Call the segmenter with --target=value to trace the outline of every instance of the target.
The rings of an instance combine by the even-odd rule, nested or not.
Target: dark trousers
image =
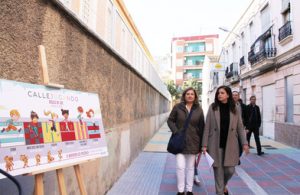
[[[256,144],[257,149],[257,153],[260,154],[261,152],[261,145],[259,135],[259,131],[258,129],[256,130],[249,130],[249,132],[247,134],[247,140],[249,144],[250,147],[250,140],[252,132],[253,132]]]

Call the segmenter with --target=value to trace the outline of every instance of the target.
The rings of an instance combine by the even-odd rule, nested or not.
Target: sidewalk
[[[251,149],[251,153],[241,159],[241,165],[236,167],[236,173],[233,178],[229,181],[228,187],[230,195],[275,195],[300,194],[300,150],[292,148],[269,139],[261,137],[262,146],[265,155],[260,156],[256,155],[256,148]],[[151,140],[140,155],[136,158],[128,169],[113,186],[111,190],[106,194],[111,195],[158,195],[173,195],[177,193],[176,182],[176,169],[175,156],[166,152],[166,148],[170,135],[169,129],[165,123]],[[214,180],[213,175],[213,170],[209,170],[203,158],[200,162],[199,171],[202,186],[199,187],[194,185],[193,190],[195,195],[215,194]],[[251,146],[255,146],[254,139],[251,142]]]

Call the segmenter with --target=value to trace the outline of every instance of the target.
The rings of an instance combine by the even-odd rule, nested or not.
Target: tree
[[[173,100],[178,99],[180,94],[180,92],[178,86],[176,86],[173,80],[169,80],[168,82],[167,80],[166,86],[167,84],[167,88],[172,97]]]
[[[197,81],[197,79],[192,79],[194,78],[190,79],[185,82],[184,83],[182,86],[182,88],[183,90],[189,87],[193,87],[196,91],[200,98],[202,94],[202,83]],[[200,99],[199,99],[200,101],[202,100]]]

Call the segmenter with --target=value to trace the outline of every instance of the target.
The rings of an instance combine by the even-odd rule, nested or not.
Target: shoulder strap
[[[190,120],[193,112],[195,110],[193,109],[192,108],[188,116],[188,117],[185,122],[183,131],[186,131],[187,128]]]

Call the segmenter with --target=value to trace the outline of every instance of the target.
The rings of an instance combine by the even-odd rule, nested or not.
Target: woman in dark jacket
[[[189,122],[186,131],[186,144],[183,152],[176,155],[176,164],[177,182],[178,194],[184,194],[185,187],[188,195],[192,195],[193,180],[194,174],[194,167],[195,157],[200,151],[201,147],[201,143],[204,127],[204,118],[203,111],[199,104],[198,96],[196,92],[193,88],[187,88],[183,93],[181,99],[181,103],[175,105],[172,110],[169,117],[167,123],[173,134],[183,130],[185,122],[189,115],[191,111],[193,111]]]
[[[243,127],[241,116],[232,97],[232,93],[230,88],[226,86],[220,86],[217,90],[214,103],[210,106],[207,114],[205,127],[202,144],[203,146],[202,150],[205,155],[207,151],[214,160],[213,166],[214,170],[215,182],[216,193],[219,195],[228,194],[226,187],[227,183],[230,179],[234,173],[235,167],[238,163],[239,159],[239,145],[238,140],[240,140],[242,145],[243,145],[243,149],[246,154],[249,153],[249,149],[248,144],[246,138],[246,134]]]

